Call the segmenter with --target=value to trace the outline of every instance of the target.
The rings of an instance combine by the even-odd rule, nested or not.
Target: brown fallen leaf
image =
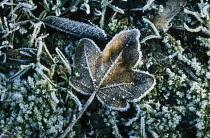
[[[124,31],[117,35],[107,44],[106,48],[102,52],[96,44],[92,40],[88,39],[82,39],[77,47],[75,56],[74,63],[77,69],[77,75],[71,78],[70,85],[78,91],[84,94],[92,94],[94,90],[98,92],[96,95],[99,100],[100,101],[107,106],[112,109],[121,110],[125,110],[129,108],[128,102],[135,102],[140,100],[147,93],[153,88],[155,81],[153,76],[147,72],[141,71],[133,68],[137,66],[137,65],[141,59],[141,56],[139,40],[140,32],[136,29]]]
[[[72,122],[65,131],[60,138],[65,136],[74,125],[78,119],[82,116],[83,113],[90,104],[94,98],[96,96],[101,103],[108,107],[112,109],[123,111],[127,110],[129,107],[129,102],[136,102],[138,101],[154,88],[155,82],[155,77],[147,72],[136,69],[133,69],[137,66],[141,59],[140,43],[139,42],[140,32],[136,28],[131,30],[123,31],[118,34],[110,41],[102,52],[96,44],[91,40],[86,38],[81,40],[76,50],[74,61],[74,64],[77,70],[76,75],[70,79],[70,85],[76,90],[84,94],[91,95],[81,112],[77,115],[77,119]]]
[[[166,3],[166,4],[163,9],[163,11],[156,15],[153,22],[154,24],[157,28],[158,29],[163,30],[165,32],[170,28],[169,24],[176,14],[179,13],[182,8],[183,8],[187,1],[185,0],[168,0]]]

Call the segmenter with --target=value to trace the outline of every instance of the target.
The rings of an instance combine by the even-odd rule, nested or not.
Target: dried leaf
[[[121,110],[125,110],[129,108],[128,102],[134,102],[138,101],[143,97],[150,91],[152,90],[155,84],[155,80],[154,76],[146,72],[134,69],[137,65],[141,59],[141,56],[139,40],[140,32],[136,29],[131,30],[123,31],[117,35],[107,44],[106,48],[102,52],[96,44],[91,40],[86,38],[81,40],[76,50],[75,56],[74,63],[77,69],[76,76],[72,77],[70,81],[70,85],[75,89],[81,93],[90,95],[95,91],[97,97],[103,104],[112,109]]]
[[[77,37],[84,37],[93,38],[101,40],[105,40],[107,39],[107,35],[105,34],[104,30],[103,30],[96,26],[89,24],[84,23],[82,22],[71,20],[67,18],[63,18],[54,16],[49,16],[41,20],[45,23],[45,24],[53,28],[66,33],[69,34],[73,35]]]
[[[81,39],[75,53],[74,63],[77,70],[76,75],[70,79],[70,85],[79,92],[84,94],[91,95],[88,100],[84,106],[80,111],[77,116],[77,118],[72,121],[63,133],[59,138],[64,138],[73,127],[77,121],[83,114],[84,112],[91,103],[96,95],[101,103],[112,109],[119,110],[123,111],[129,109],[129,102],[134,102],[138,101],[153,89],[156,82],[154,76],[146,72],[134,69],[141,60],[141,56],[139,40],[140,32],[136,29],[131,30],[123,31],[117,35],[107,44],[106,48],[102,52],[96,44],[92,40],[88,39]]]
[[[166,3],[166,5],[163,10],[162,12],[155,16],[154,22],[153,22],[157,28],[163,30],[165,33],[169,28],[169,24],[170,22],[174,17],[183,7],[186,3],[186,0],[168,0]]]

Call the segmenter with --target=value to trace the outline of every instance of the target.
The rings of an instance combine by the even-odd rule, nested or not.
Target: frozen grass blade
[[[57,54],[58,54],[61,60],[64,64],[68,71],[69,75],[71,75],[71,69],[70,65],[68,61],[63,54],[59,49],[60,48],[55,47],[57,48],[55,49]]]

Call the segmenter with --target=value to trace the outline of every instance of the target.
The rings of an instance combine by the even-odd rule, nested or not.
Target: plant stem
[[[103,29],[104,27],[104,22],[105,16],[106,8],[105,6],[102,10],[102,13],[101,18],[99,24],[100,24],[100,28]]]
[[[75,124],[81,117],[88,107],[92,102],[97,92],[97,90],[93,91],[93,92],[84,106],[84,107],[78,114],[77,118],[71,122],[64,132],[60,137],[59,135],[59,138],[63,138],[68,134],[71,129],[72,131],[72,129]]]

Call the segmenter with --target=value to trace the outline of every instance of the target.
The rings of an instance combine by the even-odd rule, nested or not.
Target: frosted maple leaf
[[[102,52],[97,45],[91,40],[86,38],[80,40],[79,44],[76,50],[74,61],[75,66],[77,71],[75,76],[70,79],[70,85],[77,91],[87,95],[95,94],[99,101],[106,106],[112,109],[119,110],[123,111],[129,109],[129,102],[137,102],[153,89],[155,84],[155,80],[154,76],[147,72],[136,69],[137,65],[141,60],[142,55],[140,49],[140,42],[139,44],[140,31],[136,29],[129,30],[123,31],[118,34],[108,43]]]

